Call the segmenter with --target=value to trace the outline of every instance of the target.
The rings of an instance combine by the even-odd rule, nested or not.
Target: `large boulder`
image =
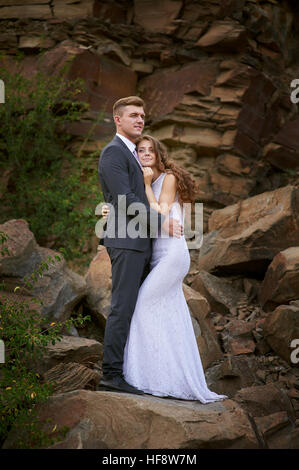
[[[183,283],[183,289],[184,295],[189,307],[192,314],[194,316],[198,319],[201,315],[205,319],[209,313],[211,309],[209,303],[206,298],[206,297],[189,286],[187,284]]]
[[[234,287],[231,282],[213,275],[208,272],[201,270],[194,278],[191,285],[193,289],[197,291],[207,299],[212,310],[223,315],[229,314],[233,315],[237,315],[237,305],[239,301],[245,294],[240,290]]]
[[[138,396],[129,394],[81,390],[53,396],[48,403],[40,405],[37,410],[40,423],[44,423],[43,428],[46,432],[52,432],[54,423],[57,427],[52,436],[57,435],[62,427],[66,426],[70,429],[64,441],[53,446],[57,448],[71,448],[81,442],[80,448],[91,449],[181,449],[192,448],[201,449],[208,448],[212,449],[221,448],[258,448],[258,442],[250,422],[246,414],[235,401],[229,400],[204,405],[199,402],[167,399],[144,395]],[[5,443],[3,448],[14,448],[14,435],[12,431]]]
[[[279,387],[279,383],[271,383],[262,386],[243,388],[233,397],[251,417],[255,424],[259,438],[262,442],[263,447],[271,448],[294,449],[298,449],[299,445],[299,437],[298,428],[295,428],[295,422],[296,418],[291,401],[285,391]]]
[[[255,349],[254,337],[252,336],[252,332],[255,326],[255,321],[246,321],[238,319],[232,319],[229,323],[225,325],[225,331],[222,335],[224,349],[230,354],[236,355],[253,353]]]
[[[65,321],[71,314],[75,305],[86,295],[86,284],[84,278],[68,268],[65,260],[61,254],[49,249],[41,247],[37,244],[34,235],[30,230],[27,221],[20,219],[11,219],[0,226],[0,230],[8,235],[9,238],[5,245],[8,249],[9,253],[0,258],[0,276],[5,279],[8,278],[11,291],[18,285],[24,288],[24,293],[41,299],[43,303],[40,311],[44,319],[45,323],[52,321]],[[38,278],[30,292],[24,286],[24,277],[29,279],[34,270],[41,264],[39,263],[48,263],[48,269],[43,272],[43,276]],[[59,255],[60,261],[55,258]],[[50,263],[49,258],[55,261]]]
[[[29,224],[24,219],[14,219],[3,223],[5,224],[0,225],[0,231],[7,235],[8,238],[4,246],[8,251],[5,255],[0,257],[0,275],[8,277],[18,277],[26,275],[30,271],[32,271],[36,261],[36,253],[39,248],[33,233],[29,230]]]
[[[279,304],[287,304],[289,301],[298,299],[299,291],[299,246],[294,246],[280,252],[274,257],[267,270],[263,281],[261,285],[259,299],[264,310],[270,310],[274,308]]]
[[[58,364],[47,371],[43,375],[43,381],[52,385],[54,394],[64,393],[70,391],[86,389],[91,390],[96,390],[101,376],[99,371],[90,368],[78,363],[69,362],[65,364],[63,363]]]
[[[268,343],[277,354],[290,364],[292,364],[291,356],[293,349],[291,346],[292,341],[299,338],[299,300],[295,301],[291,301],[289,305],[280,305],[268,316],[263,326],[263,332]]]
[[[258,364],[254,356],[242,355],[235,356],[228,354],[224,361],[222,363],[213,365],[206,370],[205,374],[208,387],[219,394],[224,394],[232,398],[241,388],[248,387],[261,384],[257,376]]]
[[[207,300],[197,292],[187,285],[183,284],[183,290],[190,312],[194,330],[202,363],[204,370],[213,363],[222,359],[223,355],[217,339],[217,333],[211,320],[207,317],[210,310]]]
[[[38,362],[35,366],[35,369],[41,374],[58,365],[70,363],[78,363],[91,368],[102,359],[102,344],[92,339],[64,335],[60,340],[55,341],[54,345],[51,343],[47,345],[45,353],[43,355],[43,360]]]
[[[213,212],[209,220],[209,233],[204,236],[204,240],[200,250],[198,261],[198,270],[205,270],[214,274],[237,273],[264,273],[266,269],[276,254],[285,249],[298,243],[299,233],[299,189],[294,186],[289,185],[273,191],[265,192]]]
[[[105,328],[106,320],[108,316],[110,309],[111,298],[112,276],[111,263],[110,258],[106,249],[104,246],[99,245],[98,252],[91,262],[85,277],[87,288],[87,292],[86,301],[89,308],[95,315],[100,327]]]

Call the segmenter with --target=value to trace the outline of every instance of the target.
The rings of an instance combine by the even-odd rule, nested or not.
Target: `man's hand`
[[[184,232],[183,227],[177,219],[167,217],[163,223],[162,225],[162,229],[166,232],[169,233],[170,236],[175,236],[173,237],[180,238],[183,234]]]

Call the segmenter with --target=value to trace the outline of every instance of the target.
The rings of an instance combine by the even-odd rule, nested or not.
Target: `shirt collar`
[[[136,149],[136,145],[134,143],[124,136],[118,133],[115,134],[126,144],[126,145],[132,153]]]

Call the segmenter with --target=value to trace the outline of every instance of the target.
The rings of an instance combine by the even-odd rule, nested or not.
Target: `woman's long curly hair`
[[[138,146],[141,141],[145,140],[149,141],[152,145],[156,158],[156,166],[159,171],[173,174],[176,178],[177,182],[178,202],[181,204],[185,202],[194,202],[199,188],[197,184],[189,172],[184,169],[175,163],[168,156],[167,150],[164,144],[155,138],[149,135],[144,135],[140,137],[135,142],[138,150]]]

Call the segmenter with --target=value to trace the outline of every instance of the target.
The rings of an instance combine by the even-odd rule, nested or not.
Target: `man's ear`
[[[120,123],[120,116],[119,115],[115,115],[114,117],[114,121],[116,125],[119,125]]]

